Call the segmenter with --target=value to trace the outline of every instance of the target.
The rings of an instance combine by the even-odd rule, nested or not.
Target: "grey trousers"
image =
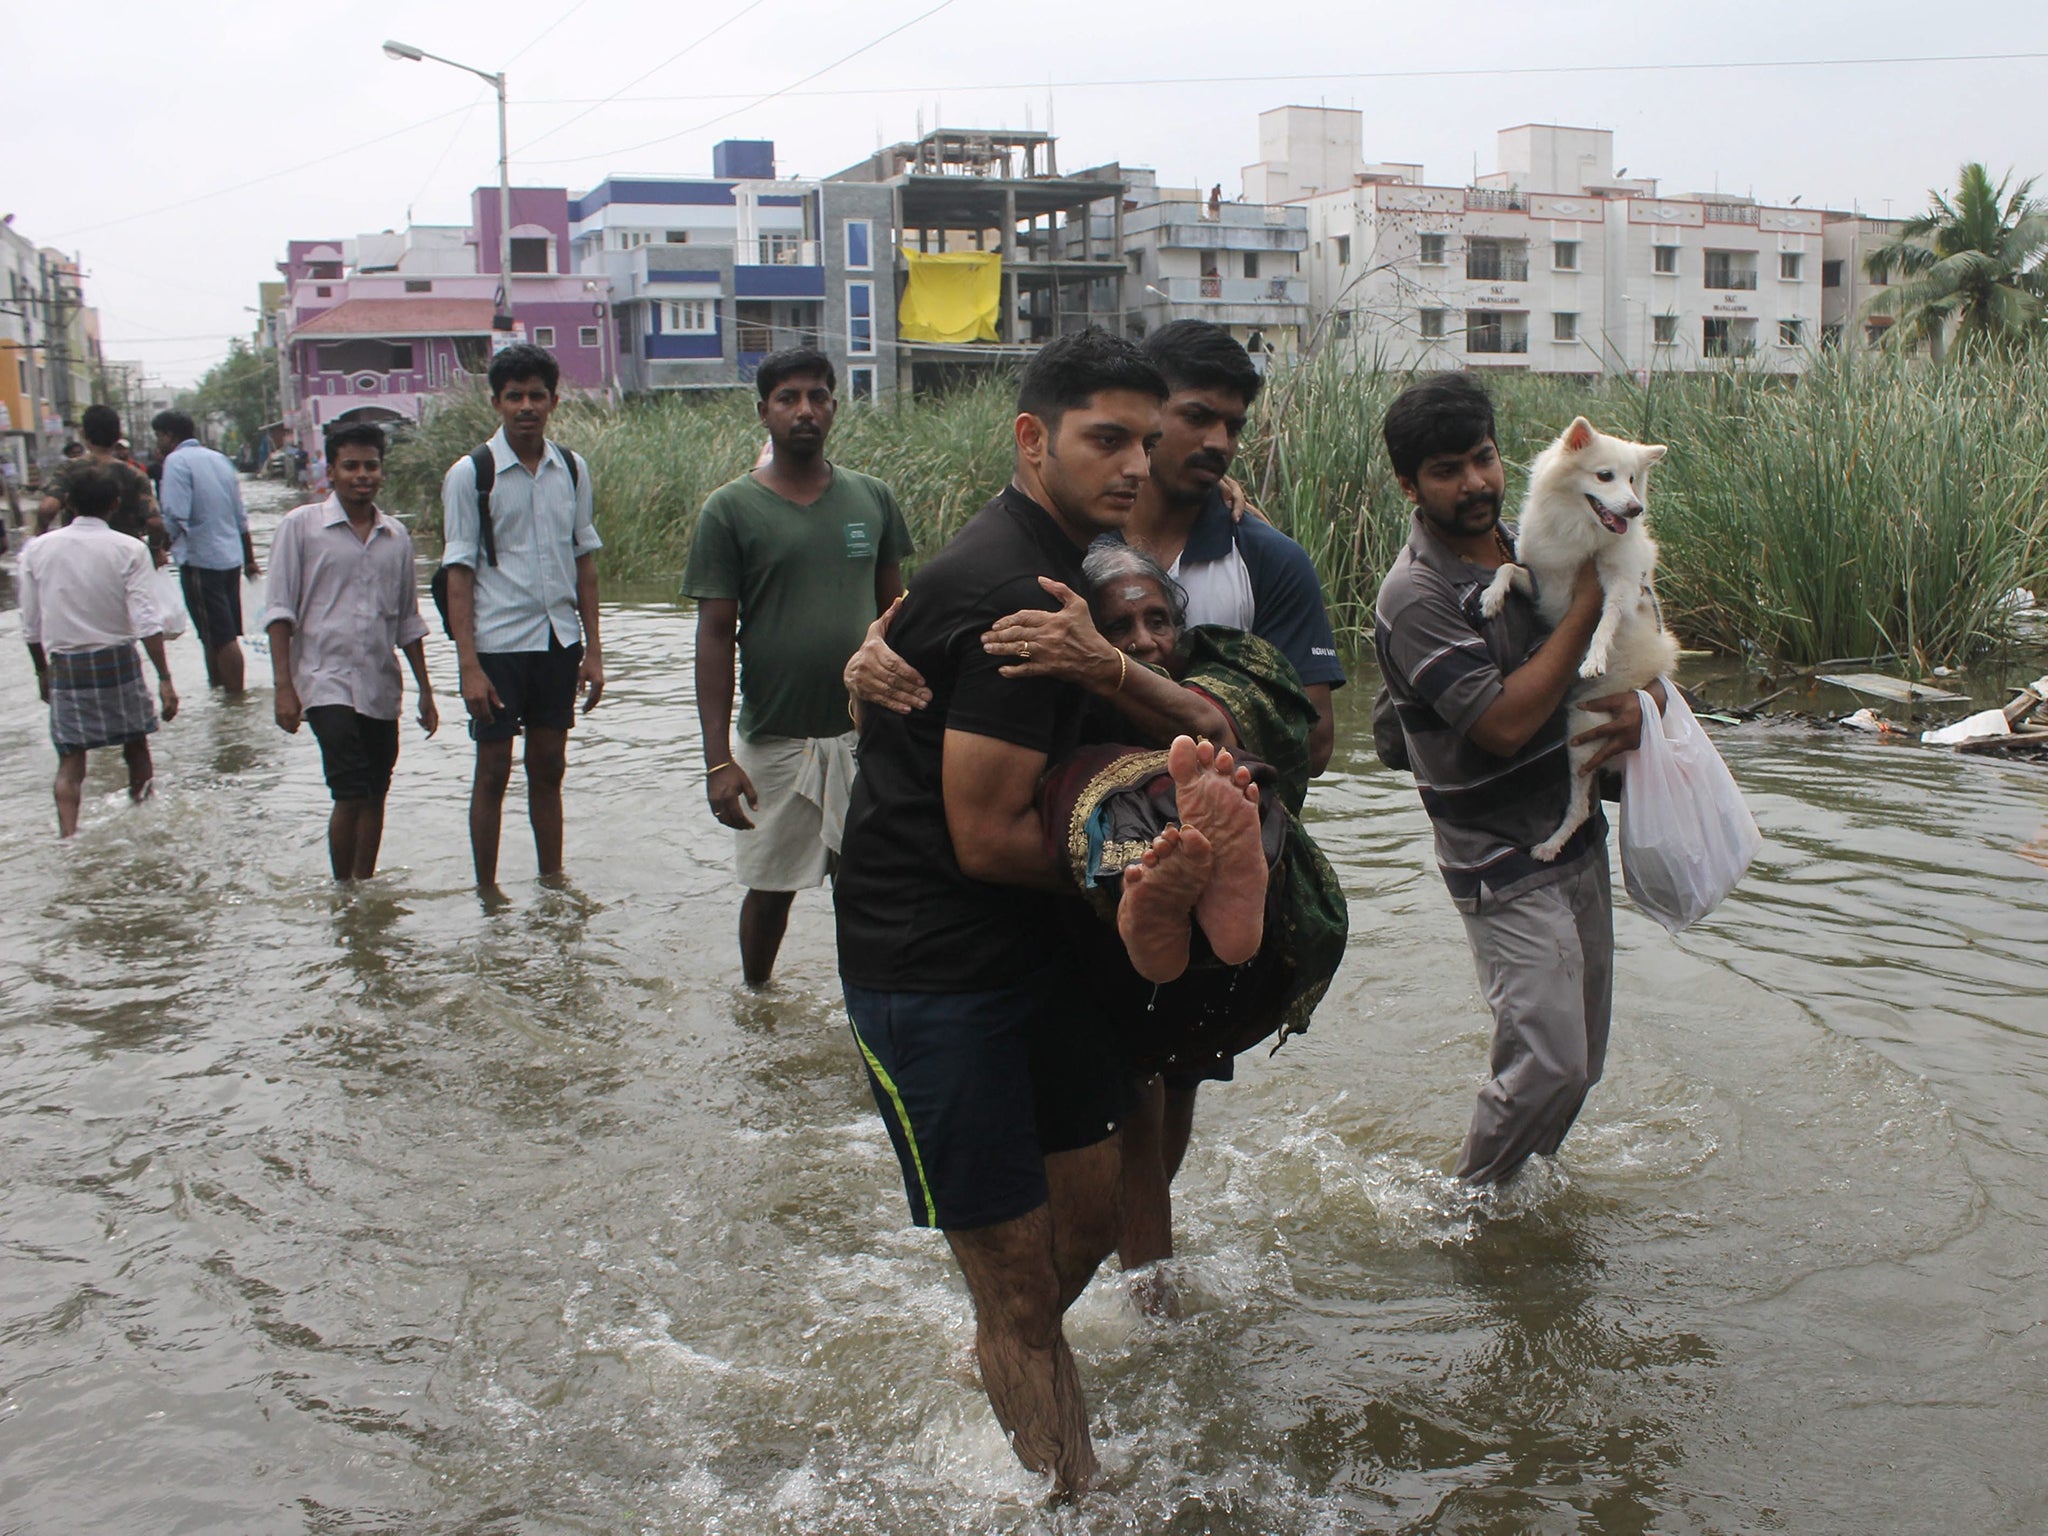
[[[1482,990],[1494,1017],[1489,1079],[1482,1088],[1456,1170],[1459,1178],[1480,1185],[1507,1179],[1531,1154],[1554,1155],[1603,1069],[1609,1035],[1613,966],[1611,887],[1605,846],[1564,878],[1463,918]]]

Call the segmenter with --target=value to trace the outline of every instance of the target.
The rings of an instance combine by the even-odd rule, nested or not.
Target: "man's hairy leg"
[[[1073,1305],[1103,1261],[1116,1250],[1123,1222],[1121,1144],[1116,1134],[1088,1147],[1048,1155],[1045,1160],[1052,1225],[1053,1256],[1059,1284],[1059,1304],[1062,1314]]]
[[[503,803],[512,771],[513,743],[509,740],[478,742],[470,808],[470,829],[475,873],[479,887],[488,888],[496,886],[502,822]]]
[[[976,1353],[984,1385],[997,1418],[1025,1467],[1051,1473],[1060,1492],[1080,1493],[1090,1486],[1100,1470],[1088,1434],[1086,1407],[1072,1354],[1062,1333],[1061,1283],[1054,1256],[1052,1207],[1045,1204],[1019,1218],[985,1227],[949,1231],[945,1234],[966,1279],[976,1310]]]

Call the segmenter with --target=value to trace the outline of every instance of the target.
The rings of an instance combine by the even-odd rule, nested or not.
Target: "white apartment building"
[[[1889,317],[1864,316],[1864,307],[1888,285],[1873,281],[1865,267],[1868,257],[1874,250],[1896,239],[1904,220],[1866,218],[1854,213],[1825,213],[1822,234],[1822,281],[1821,320],[1823,340],[1857,350],[1876,345],[1893,322]]]
[[[1308,243],[1306,208],[1296,205],[1210,201],[1198,189],[1158,188],[1153,171],[1124,167],[1125,200],[1121,231],[1131,275],[1125,284],[1127,332],[1138,337],[1178,319],[1202,319],[1226,328],[1263,365],[1267,358],[1297,351],[1308,316],[1308,284],[1299,267]]]
[[[1498,169],[1467,186],[1431,185],[1413,163],[1366,163],[1359,148],[1363,114],[1341,109],[1286,107],[1261,115],[1262,163],[1245,169],[1247,194],[1292,191],[1308,210],[1310,343],[1347,346],[1362,360],[1390,367],[1508,368],[1563,373],[1686,371],[1733,362],[1792,374],[1820,341],[1821,213],[1712,194],[1660,198],[1655,180],[1616,175],[1610,131],[1527,124],[1498,134]]]

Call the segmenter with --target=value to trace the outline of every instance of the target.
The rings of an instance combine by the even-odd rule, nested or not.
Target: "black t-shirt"
[[[972,880],[961,872],[947,831],[942,791],[943,736],[948,729],[997,739],[1059,760],[1077,745],[1087,695],[1049,679],[1005,679],[998,670],[1007,660],[986,655],[980,637],[995,620],[1022,609],[1058,607],[1036,580],[1041,574],[1078,586],[1083,553],[1040,506],[1013,486],[982,509],[938,555],[917,571],[889,633],[890,645],[921,673],[934,697],[927,707],[906,716],[871,706],[865,714],[835,893],[840,974],[854,986],[880,991],[974,992],[1014,985],[1060,952],[1060,898],[1052,894]]]

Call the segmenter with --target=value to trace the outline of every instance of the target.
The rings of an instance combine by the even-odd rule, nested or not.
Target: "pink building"
[[[498,338],[536,342],[561,363],[564,391],[614,389],[618,370],[609,318],[610,280],[570,271],[568,197],[562,188],[513,188],[510,291],[515,327],[508,337],[493,326],[499,285],[498,190],[480,187],[473,195],[470,227],[422,226],[341,240],[294,240],[279,265],[287,289],[277,331],[282,339],[286,424],[301,444],[311,447],[327,426],[340,420],[417,421],[427,396],[485,373]]]

